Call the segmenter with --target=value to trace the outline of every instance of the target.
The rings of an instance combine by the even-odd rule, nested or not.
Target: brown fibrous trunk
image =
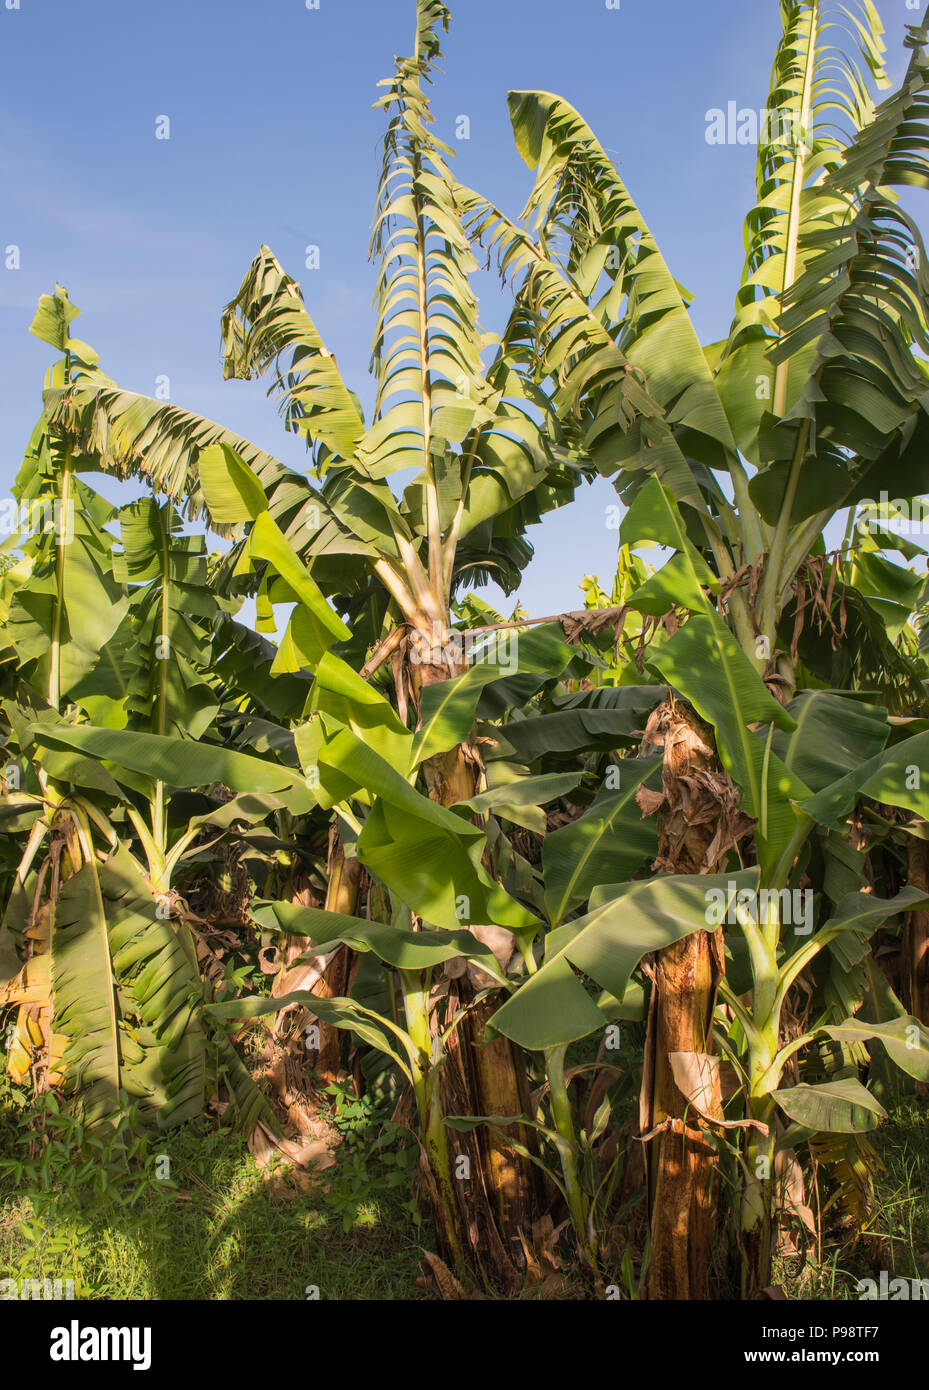
[[[640,1109],[641,1133],[651,1136],[646,1167],[651,1228],[651,1250],[647,1286],[650,1299],[707,1299],[716,1232],[716,1151],[710,1132],[712,1121],[723,1117],[717,1067],[711,1091],[701,1094],[700,1114],[674,1078],[672,1054],[685,1054],[680,1063],[713,1054],[712,1023],[719,983],[725,972],[723,932],[718,928],[698,931],[655,954],[648,968],[652,983]],[[729,849],[750,830],[752,822],[738,810],[739,793],[727,776],[718,769],[712,732],[691,710],[673,697],[652,714],[642,745],[643,754],[658,746],[664,752],[662,793],[641,789],[638,799],[644,814],[657,814],[659,854],[654,867],[670,874],[709,874],[724,866]]]

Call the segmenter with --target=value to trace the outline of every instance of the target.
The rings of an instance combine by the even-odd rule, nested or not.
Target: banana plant
[[[436,996],[448,996],[434,970],[449,960],[477,965],[490,984],[509,988],[493,953],[483,942],[488,932],[510,939],[533,926],[534,915],[501,888],[482,866],[484,836],[468,819],[436,804],[413,786],[422,755],[453,738],[462,720],[472,721],[480,688],[501,671],[480,672],[481,683],[461,677],[462,689],[431,688],[444,697],[420,736],[406,730],[390,704],[330,651],[318,663],[312,718],[297,731],[297,745],[308,783],[323,806],[331,807],[355,836],[355,853],[372,880],[386,887],[394,908],[385,922],[278,901],[255,907],[254,914],[261,927],[308,938],[308,959],[316,960],[341,947],[374,952],[400,976],[401,1018],[379,1014],[347,998],[324,999],[306,990],[220,1007],[213,1016],[253,1016],[304,1003],[319,1020],[348,1029],[395,1061],[412,1086],[441,1252],[464,1282],[472,1280],[475,1264],[486,1282],[519,1280],[509,1253],[496,1236],[496,1262],[484,1264],[484,1250],[472,1248],[469,1214],[485,1205],[482,1220],[496,1221],[497,1192],[483,1190],[478,1148],[452,1159],[445,1127],[446,1104],[442,1087],[451,1042],[468,1009],[454,1007],[443,1025],[436,1024]],[[473,1174],[456,1171],[462,1156],[475,1166]],[[455,1178],[473,1178],[473,1195]],[[438,877],[429,866],[442,862],[445,873]]]
[[[524,1047],[547,1051],[604,1029],[604,1012],[575,973],[579,970],[616,1001],[624,1000],[635,969],[648,954],[727,921],[730,929],[731,978],[721,981],[722,1006],[702,1049],[677,1052],[671,1059],[677,1085],[688,1099],[695,1128],[715,1129],[718,1137],[742,1130],[746,1137],[740,1157],[745,1191],[742,1219],[747,1234],[763,1229],[764,1247],[746,1249],[755,1262],[746,1273],[745,1296],[758,1292],[754,1281],[768,1273],[770,1212],[777,1138],[775,1112],[813,1131],[841,1133],[872,1128],[883,1109],[857,1078],[857,1068],[837,1079],[782,1087],[783,1073],[791,1059],[817,1042],[862,1043],[878,1039],[896,1063],[919,1080],[929,1075],[928,1034],[916,1018],[902,1015],[885,1024],[838,1017],[827,1006],[811,1028],[785,1042],[781,1035],[782,1012],[793,985],[826,951],[836,953],[836,970],[845,973],[867,954],[869,938],[888,918],[924,905],[925,889],[906,888],[889,901],[855,891],[830,907],[826,896],[789,886],[761,889],[758,868],[740,870],[736,864],[717,874],[672,875],[593,888],[587,912],[546,937],[544,961],[494,1016],[493,1025]],[[919,765],[924,735],[884,749],[889,727],[881,712],[832,694],[805,691],[789,709],[795,728],[779,731],[771,724],[748,735],[764,754],[766,746],[788,772],[779,774],[812,822],[840,829],[859,789],[871,798],[919,808],[923,797],[906,789],[905,767]],[[744,709],[730,722],[720,708],[716,729],[724,759],[734,761]],[[740,1099],[721,1108],[719,1049],[741,1080]],[[685,678],[683,666],[676,677],[694,695],[706,672],[705,661],[693,661]],[[876,751],[866,764],[872,776],[861,776],[857,764],[864,738]],[[825,918],[814,932],[814,913]]]
[[[801,585],[832,518],[884,488],[905,499],[921,491],[925,435],[927,273],[920,231],[898,201],[894,189],[926,185],[926,24],[909,29],[910,65],[901,86],[878,105],[875,93],[887,89],[879,18],[870,0],[848,7],[822,0],[783,0],[783,36],[776,52],[767,107],[779,117],[761,133],[755,206],[745,220],[746,260],[728,339],[704,349],[688,315],[688,296],[674,279],[635,201],[584,118],[562,98],[542,92],[511,92],[510,109],[517,146],[536,178],[523,219],[598,316],[598,327],[561,356],[536,353],[537,380],[559,416],[561,436],[583,468],[613,477],[624,502],[651,499],[621,539],[633,543],[661,538],[676,553],[642,591],[644,612],[694,612],[695,586],[714,593],[744,660],[787,702],[798,685],[794,636]],[[684,1165],[696,1176],[692,1202],[680,1196],[686,1177],[672,1155],[659,1161],[676,1199],[653,1206],[652,1286],[666,1295],[701,1296],[701,1284],[689,1288],[677,1256],[688,1227],[668,1228],[667,1212],[697,1210],[703,1238],[712,1235],[711,1153],[703,1143]],[[788,807],[775,812],[792,831],[781,845],[751,739],[730,772],[748,814],[759,819],[757,844],[763,888],[780,890],[808,830]],[[693,994],[673,1047],[699,1051],[718,986],[723,959],[699,938],[656,961],[655,996],[680,1014],[675,966],[690,951],[690,978],[706,980],[701,997]],[[498,253],[504,276],[527,265],[529,232],[475,195],[468,229]],[[615,386],[597,367],[612,344],[623,354],[661,408],[618,429]],[[721,631],[699,620],[685,623],[676,651],[701,637],[704,658],[721,670],[729,657]],[[526,313],[510,324],[510,346],[526,350],[537,334],[525,293]],[[662,485],[681,507],[672,526],[653,487]],[[679,773],[712,772],[715,749],[705,757]]]
[[[29,574],[11,595],[3,636],[5,647],[18,660],[25,684],[54,710],[60,709],[62,699],[96,668],[102,650],[124,619],[129,601],[112,572],[113,539],[106,529],[116,511],[78,475],[94,467],[51,427],[44,412],[35,428],[13,488],[16,531],[7,544],[16,544],[30,565]],[[64,354],[46,375],[47,390],[65,389],[74,373],[94,367],[98,359],[92,349],[70,335],[70,325],[79,312],[59,285],[54,296],[43,295],[29,331]]]
[[[372,365],[378,383],[373,420],[369,424],[305,306],[299,289],[266,246],[259,252],[222,320],[226,376],[245,378],[272,371],[286,427],[306,436],[317,486],[296,477],[260,451],[178,408],[123,393],[92,364],[48,398],[47,408],[58,430],[107,469],[144,471],[163,490],[229,533],[250,524],[247,562],[238,546],[228,560],[229,583],[258,585],[259,617],[265,624],[278,597],[301,595],[303,562],[322,596],[332,599],[352,628],[335,634],[370,676],[396,656],[396,700],[401,713],[420,719],[423,691],[466,670],[451,630],[450,604],[461,581],[494,578],[511,591],[532,552],[524,533],[544,512],[571,499],[579,476],[558,441],[557,425],[543,434],[537,419],[548,404],[535,387],[522,348],[498,352],[489,367],[481,359],[494,342],[480,328],[471,277],[478,268],[465,224],[472,196],[450,171],[450,150],[433,132],[427,89],[451,15],[441,0],[417,0],[414,51],[398,61],[379,103],[388,120],[370,251],[379,264]],[[598,317],[547,253],[543,236],[525,243],[530,265],[518,314],[547,323],[549,361],[563,356],[586,334],[602,333]],[[422,775],[434,800],[449,805],[479,791],[479,752],[464,727],[461,742],[424,759]],[[518,1109],[521,1064],[505,1042],[483,1048],[481,1010],[470,1011],[462,1044],[473,1051],[485,1086],[499,1093],[499,1109]],[[297,604],[274,669],[285,674],[317,665],[332,625],[312,604]],[[599,370],[610,375],[622,429],[658,408],[616,345],[606,342]],[[267,503],[252,523],[241,521],[239,496],[215,482],[229,454],[243,462]],[[490,1158],[519,1186],[520,1159],[500,1152]],[[398,499],[390,481],[412,467],[416,474]],[[284,540],[302,563],[298,571],[280,547]]]
[[[200,975],[196,947],[172,878],[183,866],[193,841],[210,828],[214,843],[239,822],[262,819],[285,805],[298,814],[315,805],[298,774],[257,757],[193,740],[41,716],[29,724],[21,707],[5,702],[21,760],[37,770],[47,792],[35,795],[31,827],[4,917],[4,937],[18,944],[26,961],[13,950],[1,999],[18,1010],[10,1064],[19,1078],[61,1085],[90,1124],[109,1123],[127,1095],[138,1098],[144,1112],[164,1128],[200,1115],[218,1083],[229,1087],[236,1123],[249,1135],[260,1125],[278,1135],[280,1124],[223,1032],[208,1024],[202,1008],[211,995]],[[191,818],[163,855],[138,807],[158,807],[158,788],[192,789],[219,783],[239,794],[230,805]]]
[[[211,658],[210,623],[218,611],[217,600],[208,586],[204,538],[182,535],[176,510],[169,501],[159,505],[154,498],[145,498],[121,508],[119,517],[122,548],[114,563],[114,575],[131,593],[131,615],[125,631],[126,647],[121,672],[116,665],[114,645],[107,652],[112,667],[123,687],[119,708],[128,728],[145,728],[161,737],[178,732],[197,740],[212,724],[219,707],[215,692],[205,675]],[[148,825],[131,806],[127,811],[146,854],[153,890],[161,895],[170,892],[171,871],[197,833],[190,830],[169,848],[164,783],[156,778]],[[101,722],[92,703],[87,710],[93,722]],[[85,708],[91,692],[85,691]]]
[[[203,538],[179,536],[174,510],[146,498],[117,512],[84,481],[96,461],[74,452],[44,415],[34,432],[14,490],[20,533],[13,538],[23,554],[8,602],[3,638],[21,673],[2,703],[9,733],[3,826],[14,867],[2,925],[3,1003],[16,1009],[7,1066],[17,1080],[62,1087],[89,1125],[109,1124],[130,1095],[160,1125],[177,1124],[200,1113],[217,1082],[217,1063],[229,1085],[243,1129],[277,1122],[226,1039],[207,1027],[202,1013],[203,989],[194,943],[178,906],[171,878],[212,816],[205,815],[173,831],[156,758],[129,772],[54,736],[79,739],[90,721],[130,737],[140,728],[201,735],[220,706],[210,675],[210,624],[221,605],[208,587]],[[69,335],[77,311],[61,287],[41,300],[32,331],[65,354],[48,379],[66,384],[75,363],[94,364],[94,351]],[[254,758],[255,769],[239,785],[258,786],[268,764]],[[109,528],[120,523],[119,541]]]
[[[893,576],[861,545],[850,570],[825,552],[825,527],[884,488],[905,501],[924,488],[927,286],[922,239],[895,190],[926,185],[926,21],[909,31],[910,70],[887,99],[879,21],[871,0],[785,0],[768,105],[780,118],[761,135],[755,204],[746,221],[747,253],[728,339],[704,348],[688,315],[688,301],[612,162],[577,110],[552,93],[511,93],[513,134],[536,183],[520,223],[454,179],[445,146],[432,134],[426,89],[449,15],[440,0],[418,0],[415,47],[384,86],[388,125],[371,250],[380,263],[373,361],[379,391],[370,426],[289,276],[263,247],[222,319],[226,375],[272,375],[287,427],[306,436],[314,483],[209,420],[120,390],[77,348],[46,394],[46,419],[71,454],[118,473],[143,472],[170,497],[236,540],[221,577],[231,592],[257,586],[260,621],[270,627],[276,602],[296,604],[270,676],[315,671],[313,718],[300,739],[308,772],[324,747],[339,775],[325,799],[343,808],[373,875],[399,872],[389,850],[402,829],[381,762],[424,785],[437,808],[515,806],[505,788],[489,786],[472,725],[484,677],[466,669],[452,635],[452,605],[462,580],[493,576],[511,590],[529,556],[526,527],[571,497],[582,476],[611,476],[629,509],[620,538],[626,548],[657,542],[673,554],[627,598],[653,643],[647,680],[666,693],[649,706],[631,669],[615,705],[565,704],[537,719],[511,721],[504,736],[522,767],[552,734],[607,728],[644,704],[643,757],[663,748],[662,788],[638,787],[638,806],[653,813],[663,878],[623,886],[654,959],[648,1051],[654,1084],[644,1107],[653,1120],[651,1289],[660,1296],[701,1296],[700,1254],[715,1228],[711,1188],[724,1118],[715,1078],[722,1047],[742,1072],[743,1287],[754,1294],[769,1281],[773,1125],[782,1014],[796,960],[782,914],[782,893],[800,891],[810,846],[840,832],[821,800],[837,779],[795,764],[792,739],[810,715],[804,698],[826,679],[807,608],[820,614],[849,611],[875,653],[896,653],[900,701],[914,669],[903,628],[881,645],[882,618],[895,623]],[[574,972],[597,957],[575,911],[604,909],[601,860],[576,882],[554,836],[542,905],[557,923],[537,972],[527,924],[517,933],[529,977],[501,1010],[469,996],[460,1033],[470,1047],[540,994],[536,980],[557,981],[574,1027],[595,1027]],[[766,909],[732,908],[751,968],[752,1005],[725,982],[723,923],[708,932],[698,890],[730,876]],[[88,728],[75,734],[110,766],[184,777],[170,736]],[[513,310],[493,364],[486,368],[471,275],[478,246],[496,255],[514,290]],[[480,1086],[506,1102],[469,1111],[513,1115],[519,1110],[519,1057],[506,1046],[479,1047]],[[391,889],[401,907],[453,931],[448,898],[428,892],[409,863]],[[801,971],[853,932],[826,920]],[[486,1152],[488,1189],[517,1166],[500,1146]],[[533,1043],[500,1025],[496,1035],[550,1052],[569,1041],[538,1029]],[[840,803],[900,789],[876,772]],[[391,662],[396,709],[379,705],[372,683]],[[862,1038],[832,1016],[822,1026],[847,1030],[829,1041],[859,1057]],[[591,807],[584,835],[615,822],[612,802]],[[704,790],[697,829],[685,820],[689,783]],[[820,1096],[821,1128],[850,1112]],[[70,309],[46,306],[62,345]],[[344,760],[363,759],[375,782],[344,774]],[[620,969],[601,986],[620,1000],[628,977]],[[410,467],[416,476],[398,499],[389,480]],[[755,877],[743,884],[730,860],[741,851]],[[888,914],[923,900],[894,896]]]

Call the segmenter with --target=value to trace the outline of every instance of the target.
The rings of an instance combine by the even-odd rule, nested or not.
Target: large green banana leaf
[[[644,819],[635,799],[639,786],[660,771],[661,758],[623,759],[613,766],[619,777],[619,787],[601,791],[584,814],[567,825],[546,835],[543,846],[543,867],[546,906],[552,926],[558,926],[573,909],[587,901],[592,888],[599,884],[620,882],[641,866],[644,860],[657,854],[657,833],[653,819]]]
[[[51,941],[54,1029],[69,1039],[62,1062],[71,1087],[80,1086],[80,1108],[89,1126],[112,1120],[119,1107],[119,1093],[122,1085],[117,1003],[107,919],[97,864],[90,861],[64,883],[54,913]]]
[[[929,817],[929,789],[923,782],[929,748],[929,733],[919,733],[871,756],[840,779],[828,785],[803,803],[803,813],[809,817],[836,829],[841,829],[859,796],[867,796],[876,801],[905,808],[924,818]]]
[[[834,692],[801,691],[786,708],[796,725],[791,731],[776,727],[772,740],[772,749],[787,769],[814,793],[820,792],[882,750],[889,735],[888,715],[884,709]]]
[[[757,887],[758,869],[727,875],[666,876],[622,886],[619,892],[584,915],[550,932],[546,938],[544,962],[493,1015],[492,1028],[527,1048],[543,1049],[575,1041],[604,1026],[606,1017],[576,972],[581,971],[616,1000],[622,1000],[634,968],[645,955],[663,948],[695,932],[713,928],[707,916],[713,891],[721,891],[729,904],[740,890]]]
[[[814,1132],[835,1133],[864,1133],[876,1129],[878,1120],[888,1118],[882,1105],[860,1081],[852,1076],[830,1080],[819,1084],[802,1083],[773,1093],[775,1099],[788,1118]]]
[[[307,957],[327,954],[342,943],[360,952],[372,951],[386,964],[399,970],[424,970],[462,956],[477,964],[505,987],[510,987],[492,952],[465,929],[451,931],[413,930],[382,922],[277,901],[256,903],[251,914],[262,926],[283,931],[290,935],[305,935],[312,940],[312,949]]]
[[[318,804],[304,778],[274,763],[221,746],[174,737],[79,726],[35,724],[31,727],[36,741],[44,747],[74,749],[111,766],[118,781],[120,768],[124,768],[174,788],[193,788],[218,782],[236,792],[286,792],[292,811],[298,815]]]

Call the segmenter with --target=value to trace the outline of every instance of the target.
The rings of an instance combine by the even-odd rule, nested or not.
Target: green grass
[[[929,1115],[924,1101],[908,1103],[894,1112],[893,1123],[881,1127],[872,1137],[879,1161],[876,1173],[877,1206],[865,1230],[857,1240],[835,1230],[824,1236],[821,1252],[809,1247],[803,1257],[779,1259],[775,1278],[790,1298],[859,1300],[861,1296],[855,1285],[863,1278],[879,1279],[881,1270],[886,1270],[890,1279],[929,1280]]]
[[[415,1159],[404,1135],[387,1125],[378,1144],[365,1103],[337,1101],[333,1114],[343,1136],[337,1167],[312,1176],[284,1172],[266,1180],[238,1134],[200,1122],[135,1146],[129,1166],[110,1146],[81,1159],[71,1142],[70,1121],[53,1112],[44,1123],[49,1143],[35,1143],[35,1105],[18,1110],[0,1105],[0,1278],[74,1280],[77,1298],[107,1300],[306,1300],[317,1289],[319,1299],[412,1300],[434,1297],[417,1285],[421,1248],[434,1248],[431,1229],[417,1227],[412,1196]],[[859,1299],[856,1282],[886,1269],[890,1278],[929,1279],[929,1115],[914,1103],[903,1108],[872,1137],[878,1153],[878,1207],[864,1235],[854,1242],[826,1220],[821,1248],[809,1237],[802,1255],[778,1259],[775,1280],[792,1300]],[[158,1178],[160,1156],[170,1158],[170,1180]],[[541,1291],[526,1289],[521,1297],[539,1297]],[[580,1289],[557,1296],[585,1297]]]
[[[408,1212],[410,1189],[386,1188],[390,1170],[379,1171],[372,1160],[359,1183],[357,1166],[350,1161],[309,1181],[304,1190],[292,1176],[266,1182],[239,1135],[191,1126],[154,1142],[149,1159],[167,1153],[171,1161],[170,1186],[147,1180],[134,1195],[132,1206],[57,1191],[41,1192],[6,1181],[0,1187],[0,1278],[74,1279],[76,1296],[83,1299],[232,1300],[306,1300],[316,1288],[320,1299],[405,1299],[426,1297],[417,1284],[420,1236]],[[375,1195],[383,1180],[384,1196]]]

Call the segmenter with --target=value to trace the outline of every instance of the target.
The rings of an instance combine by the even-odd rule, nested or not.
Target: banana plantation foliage
[[[929,265],[912,204],[929,185],[929,15],[911,17],[903,82],[889,84],[880,21],[870,0],[780,0],[783,28],[759,125],[756,198],[747,212],[729,336],[701,343],[688,303],[618,166],[579,111],[554,92],[510,91],[509,112],[526,185],[506,210],[460,182],[429,110],[451,13],[441,0],[407,0],[415,41],[378,92],[385,136],[372,227],[374,410],[339,368],[339,328],[324,336],[305,290],[263,245],[220,316],[224,377],[262,381],[308,452],[301,472],[195,411],[123,390],[75,330],[79,310],[60,285],[40,299],[30,331],[49,348],[41,411],[15,482],[0,578],[2,736],[0,993],[6,1085],[26,1114],[51,1095],[87,1141],[151,1133],[166,1154],[180,1128],[205,1117],[243,1136],[262,1170],[310,1172],[334,1161],[321,1117],[327,1087],[369,1099],[413,1143],[424,1297],[557,1295],[635,1299],[763,1298],[778,1283],[777,1260],[817,1244],[832,1221],[853,1244],[872,1219],[878,1136],[901,1101],[924,1106],[929,1074],[929,635],[922,497],[929,492]],[[620,521],[613,588],[566,574],[562,614],[496,613],[476,591],[489,580],[516,596],[536,525],[598,478],[613,484]],[[498,270],[507,301],[503,334],[483,331],[474,277]],[[125,503],[104,500],[102,474],[124,480]]]

